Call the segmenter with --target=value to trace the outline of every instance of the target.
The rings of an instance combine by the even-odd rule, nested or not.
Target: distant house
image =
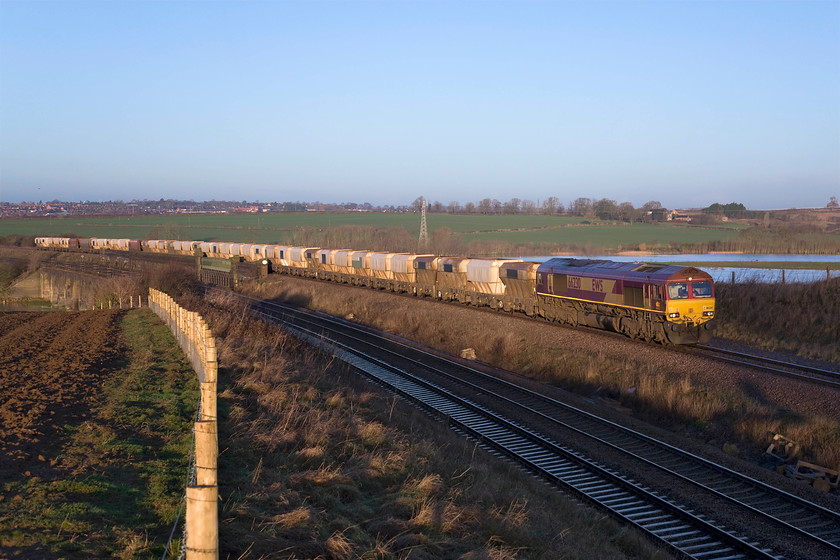
[[[667,220],[677,222],[683,222],[688,223],[692,221],[692,218],[687,214],[682,211],[678,210],[672,210],[668,215]]]
[[[667,209],[663,208],[654,208],[649,212],[652,221],[656,222],[670,220],[670,214]]]

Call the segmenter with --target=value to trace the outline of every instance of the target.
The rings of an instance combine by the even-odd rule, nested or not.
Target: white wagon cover
[[[272,257],[284,261],[283,264],[287,264],[289,259],[289,246],[276,246]]]
[[[370,267],[372,270],[383,271],[390,271],[390,263],[394,255],[393,253],[373,252],[370,256]]]
[[[411,272],[413,273],[413,266],[409,266],[409,263],[413,261],[414,254],[398,253],[392,256],[390,263],[391,270],[396,274],[403,274]]]
[[[471,259],[467,264],[467,281],[473,284],[477,291],[484,293],[500,294],[504,292],[504,286],[501,282],[499,274],[500,266],[507,262],[522,262],[521,259]]]
[[[338,266],[347,267],[351,265],[350,254],[354,251],[348,250],[339,250],[334,253],[334,263]]]
[[[302,247],[288,247],[288,258],[290,262],[300,262],[305,261],[305,254],[306,248]]]

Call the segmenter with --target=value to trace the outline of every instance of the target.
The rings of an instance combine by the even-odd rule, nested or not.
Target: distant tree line
[[[743,217],[747,212],[747,210],[743,204],[734,202],[726,204],[715,203],[701,210],[705,213],[710,214],[724,215],[728,217]]]
[[[610,198],[596,199],[580,197],[565,205],[553,196],[537,202],[515,198],[505,202],[489,198],[482,199],[476,203],[470,202],[462,205],[458,202],[451,202],[446,205],[438,201],[427,203],[427,211],[431,213],[517,215],[567,215],[607,221],[641,222],[662,221],[667,219],[667,214],[660,201],[648,201],[638,209],[630,202],[618,203]],[[409,208],[414,212],[419,212],[423,203],[423,198],[417,198]]]

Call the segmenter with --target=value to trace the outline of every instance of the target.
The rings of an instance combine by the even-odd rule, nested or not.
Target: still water
[[[840,262],[840,255],[786,255],[764,254],[691,254],[665,255],[615,256],[594,256],[582,257],[578,255],[558,255],[576,258],[604,259],[622,262],[681,262],[690,263],[707,272],[718,282],[731,282],[734,276],[735,282],[781,282],[784,274],[784,281],[788,283],[799,282],[811,282],[824,280],[828,277],[835,278],[840,276],[840,270],[831,270],[828,275],[826,269],[816,270],[781,268],[768,269],[764,268],[727,267],[704,267],[702,262],[713,262],[718,263],[732,261],[736,265],[747,261],[760,262],[798,262],[835,263]],[[539,257],[520,257],[524,260],[540,262],[556,257],[537,256]]]

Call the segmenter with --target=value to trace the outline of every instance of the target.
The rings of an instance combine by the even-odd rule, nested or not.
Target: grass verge
[[[0,555],[12,558],[161,558],[183,497],[198,390],[197,378],[167,329],[150,310],[127,311],[122,321],[120,342],[127,360],[109,376],[103,387],[90,389],[99,392],[86,419],[77,424],[63,426],[55,446],[59,449],[53,458],[43,458],[40,468],[22,473],[3,486],[0,504]]]
[[[378,390],[341,364],[290,337],[276,327],[253,322],[231,303],[217,300],[215,308],[201,308],[198,301],[183,304],[202,313],[217,336],[220,359],[220,432],[221,556],[230,558],[441,559],[663,558],[668,557],[634,533],[546,488],[542,482],[487,454],[414,408]]]
[[[716,283],[718,326],[718,335],[767,350],[781,350],[794,352],[803,357],[840,363],[840,278],[832,278],[824,281],[802,284],[770,284],[753,282],[741,283]]]

